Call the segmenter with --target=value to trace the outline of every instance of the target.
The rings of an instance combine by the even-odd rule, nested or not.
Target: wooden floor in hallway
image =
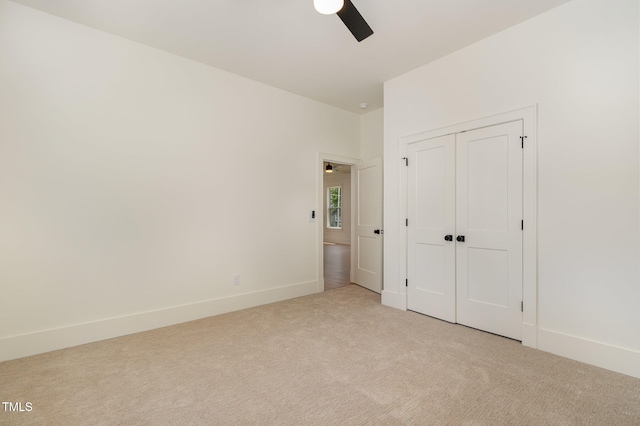
[[[350,245],[346,244],[328,243],[323,244],[324,250],[324,291],[347,286],[350,284]]]

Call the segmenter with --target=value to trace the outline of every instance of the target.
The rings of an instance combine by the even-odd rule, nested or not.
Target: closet
[[[408,212],[407,303],[408,309],[448,321],[462,324],[518,340],[522,339],[522,279],[523,121],[520,120],[420,141],[408,145]]]

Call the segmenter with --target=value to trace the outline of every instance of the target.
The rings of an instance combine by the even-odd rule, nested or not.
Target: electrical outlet
[[[234,286],[240,285],[240,275],[238,274],[234,274],[232,277],[232,281]]]

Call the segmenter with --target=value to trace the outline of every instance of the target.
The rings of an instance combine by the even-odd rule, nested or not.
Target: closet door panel
[[[456,164],[457,189],[456,206],[456,228],[458,236],[464,236],[464,241],[456,241],[457,322],[476,328],[520,340],[522,321],[521,305],[522,297],[522,151],[520,141],[522,133],[522,122],[518,121],[457,134],[456,140],[457,159]]]
[[[408,150],[409,166],[408,175],[409,205],[408,222],[408,309],[455,323],[455,241],[445,241],[445,236],[455,234],[455,135],[450,135],[418,142],[410,145]]]

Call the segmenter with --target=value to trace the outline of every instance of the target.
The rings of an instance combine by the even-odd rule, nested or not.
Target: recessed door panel
[[[491,231],[506,231],[508,227],[508,169],[509,165],[508,148],[508,136],[504,135],[468,141],[466,163],[467,170],[466,179],[467,190],[468,222],[467,227],[471,229]]]
[[[378,246],[378,242],[374,236],[358,236],[358,247],[359,247],[357,259],[357,268],[362,271],[372,273],[376,273],[379,266],[378,256],[379,252]]]
[[[415,163],[420,166],[416,168],[416,182],[420,182],[416,189],[416,215],[415,217],[417,229],[444,229],[446,226],[446,183],[445,175],[446,161],[446,150],[445,146],[437,146],[416,152]]]
[[[438,296],[445,296],[447,274],[445,269],[446,261],[446,250],[443,244],[434,245],[430,244],[416,244],[415,251],[416,276],[421,278],[416,280],[416,289],[423,292],[428,292]]]
[[[381,226],[381,214],[378,209],[379,199],[373,195],[380,192],[380,175],[381,169],[379,165],[370,165],[366,166],[359,165],[360,167],[357,166],[357,201],[358,205],[357,224],[360,226]]]
[[[469,248],[467,252],[467,296],[468,300],[478,303],[484,303],[504,308],[508,307],[508,297],[509,293],[508,282],[508,252],[505,250],[499,250],[476,248]]]

